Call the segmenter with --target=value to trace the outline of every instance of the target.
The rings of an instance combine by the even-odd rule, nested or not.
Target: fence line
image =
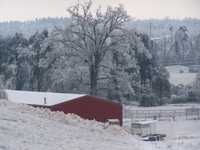
[[[190,120],[200,120],[200,108],[188,108],[186,109],[168,110],[125,110],[124,114],[124,118],[129,118],[133,120],[138,120],[155,119],[161,121],[169,120],[173,120],[173,121],[181,119]]]

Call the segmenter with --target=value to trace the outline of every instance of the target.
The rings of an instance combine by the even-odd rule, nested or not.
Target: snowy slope
[[[196,73],[191,73],[189,72],[189,68],[185,66],[177,65],[173,65],[175,66],[170,66],[166,67],[167,71],[168,71],[170,76],[169,79],[170,83],[174,85],[178,85],[180,84],[184,85],[188,85],[193,83],[196,77]]]
[[[0,150],[123,150],[142,150],[142,144],[129,134],[121,128],[116,126],[112,126],[106,127],[104,124],[93,121],[84,120],[74,115],[66,115],[60,112],[50,112],[49,110],[45,109],[34,108],[20,104],[15,104],[4,100],[0,100]]]
[[[135,137],[129,134],[123,129],[119,127],[115,126],[108,126],[102,123],[99,123],[95,121],[84,120],[77,116],[72,114],[66,115],[60,112],[51,112],[47,109],[35,108],[28,106],[20,104],[16,104],[5,100],[0,100],[0,150],[198,150],[200,146],[200,140],[190,138],[188,141],[187,137],[181,139],[173,140],[167,140],[163,142],[143,142],[138,140],[138,137]]]

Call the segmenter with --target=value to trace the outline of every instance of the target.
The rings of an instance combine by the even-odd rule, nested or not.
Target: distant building
[[[105,122],[110,119],[118,119],[120,123],[121,126],[122,124],[122,106],[121,104],[109,101],[102,98],[87,95],[81,94],[70,94],[62,93],[40,92],[23,91],[9,90],[4,90],[4,94],[6,99],[13,102],[27,104],[35,107],[39,107],[48,108],[53,111],[62,111],[66,114],[69,113],[73,113],[78,115],[83,118],[92,120],[93,119],[94,119],[101,122]]]
[[[141,121],[133,122],[131,125],[131,133],[137,135],[143,136],[151,134],[155,134],[156,132],[156,122],[158,121],[154,120],[144,120],[146,121]]]

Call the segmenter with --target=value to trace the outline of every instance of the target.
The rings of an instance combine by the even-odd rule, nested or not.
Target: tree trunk
[[[97,93],[97,85],[98,73],[98,69],[97,65],[92,64],[92,66],[91,64],[89,68],[90,72],[90,94],[92,95],[96,95]]]
[[[37,91],[41,91],[40,78],[40,71],[39,70],[41,69],[38,69],[37,78]]]
[[[37,84],[36,87],[37,85],[36,89],[37,87],[37,91],[41,91],[41,83],[42,85],[41,80],[41,70],[39,66],[39,63],[41,58],[39,48],[37,51],[36,62],[37,60],[36,72],[36,76]]]
[[[43,84],[42,86],[43,73],[42,70],[40,68],[36,69],[38,70],[37,73],[37,91],[41,91],[42,89]]]

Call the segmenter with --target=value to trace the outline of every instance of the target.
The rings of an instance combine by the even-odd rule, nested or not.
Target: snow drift
[[[94,121],[85,120],[75,115],[71,114],[66,115],[61,112],[52,112],[47,109],[35,108],[22,104],[17,104],[10,102],[6,100],[0,100],[0,150],[178,150],[195,150],[199,149],[200,145],[200,139],[197,137],[192,137],[185,136],[177,139],[159,142],[143,142],[138,140],[138,138],[128,134],[125,130],[118,126],[109,126],[105,124]]]
[[[66,115],[61,112],[52,112],[47,109],[35,108],[21,104],[15,104],[5,100],[0,100],[0,150],[81,150],[79,149],[88,150],[134,150],[138,150],[142,149],[140,142],[130,135],[124,130],[120,127],[116,126],[108,126],[102,123],[94,121],[85,120],[75,115],[71,114]]]

